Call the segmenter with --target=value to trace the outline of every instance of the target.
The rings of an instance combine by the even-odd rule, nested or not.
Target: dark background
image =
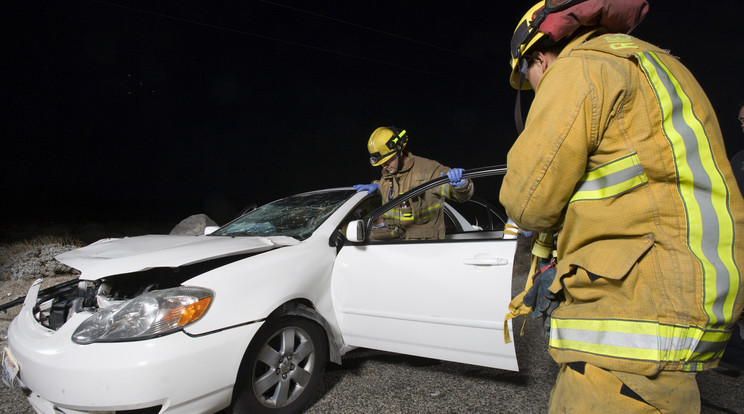
[[[250,202],[264,202],[295,192],[367,182],[379,176],[379,170],[367,164],[366,139],[378,125],[395,125],[409,131],[411,151],[453,167],[468,168],[505,163],[507,151],[516,136],[513,118],[515,91],[508,86],[508,44],[517,21],[534,2],[524,1],[192,1],[9,0],[3,3],[3,107],[0,193],[6,221],[41,220],[164,220],[176,223],[190,214],[205,213],[222,225]],[[649,15],[633,34],[674,52],[696,76],[716,107],[730,156],[744,148],[744,137],[736,119],[742,94],[743,59],[742,0],[720,0],[713,2],[651,0]]]

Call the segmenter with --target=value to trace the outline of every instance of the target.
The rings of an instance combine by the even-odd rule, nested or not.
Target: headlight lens
[[[203,316],[215,294],[211,290],[195,287],[178,287],[145,293],[119,306],[101,310],[87,319],[77,328],[72,337],[73,341],[80,344],[89,344],[95,342],[113,342],[139,340],[160,336],[179,330]]]

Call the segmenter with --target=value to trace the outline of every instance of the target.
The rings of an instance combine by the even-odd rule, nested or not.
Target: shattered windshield
[[[251,211],[229,223],[211,234],[218,236],[288,236],[297,238],[301,240],[308,238],[332,213],[354,194],[355,190],[340,190],[336,191],[317,192],[295,195],[266,204]]]

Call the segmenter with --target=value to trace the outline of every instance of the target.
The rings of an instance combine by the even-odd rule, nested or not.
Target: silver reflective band
[[[579,182],[577,188],[571,198],[570,202],[590,200],[599,200],[617,196],[648,182],[648,181],[637,154],[635,152],[592,169],[586,172]]]

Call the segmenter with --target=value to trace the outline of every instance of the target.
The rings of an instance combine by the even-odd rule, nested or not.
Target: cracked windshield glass
[[[249,212],[211,234],[217,236],[287,236],[305,240],[339,207],[350,197],[355,194],[355,190],[343,190],[339,191],[309,193],[292,196],[269,203]]]

